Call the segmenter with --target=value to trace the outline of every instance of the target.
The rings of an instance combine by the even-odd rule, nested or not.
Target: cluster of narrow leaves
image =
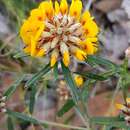
[[[104,81],[112,77],[113,76],[115,76],[120,79],[120,84],[122,91],[126,97],[127,93],[128,86],[130,83],[130,77],[127,70],[128,64],[128,60],[125,60],[124,64],[120,66],[98,56],[88,56],[87,60],[86,58],[86,63],[94,67],[95,68],[102,67],[106,69],[106,71],[98,74],[90,72],[73,72],[75,73],[87,78],[81,90],[79,90],[74,81],[72,74],[74,73],[69,70],[69,68],[65,66],[63,62],[59,62],[61,63],[62,72],[65,80],[68,85],[72,98],[67,100],[63,107],[58,111],[57,116],[61,117],[67,112],[74,107],[80,113],[83,118],[86,118],[86,114],[85,107],[84,110],[80,110],[79,107],[79,101],[83,104],[85,104],[89,97],[91,86],[98,81]],[[30,96],[29,107],[30,115],[31,113],[32,115],[35,102],[37,89],[37,84],[41,78],[47,74],[52,69],[48,63],[47,65],[42,67],[40,71],[33,75],[32,76],[25,84],[25,88],[31,88],[31,92]],[[65,125],[59,125],[53,122],[43,121],[44,122],[39,121],[31,116],[16,112],[14,112],[9,109],[7,109],[8,120],[7,121],[9,130],[13,130],[14,129],[13,122],[14,118],[23,120],[23,121],[32,123],[33,124],[37,124],[42,125],[45,127],[50,126],[48,125],[63,127],[67,128],[71,128],[71,126]],[[126,124],[123,117],[118,116],[120,117],[89,117],[88,122],[92,125],[97,124],[101,125],[105,125],[108,130],[110,130],[113,128],[123,128],[127,129],[129,128]],[[9,88],[4,94],[5,97],[6,95],[6,100],[8,100],[16,90],[20,83],[26,79],[26,74],[22,75],[21,75],[19,79],[12,85]],[[58,64],[56,64],[53,69],[54,74],[57,80],[58,78]],[[72,129],[74,128],[77,129],[73,126]],[[81,128],[79,129],[83,129],[85,128]]]

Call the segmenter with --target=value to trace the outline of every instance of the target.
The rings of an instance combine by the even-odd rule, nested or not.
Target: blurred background
[[[0,92],[2,93],[23,73],[30,75],[38,71],[41,67],[41,66],[45,65],[48,59],[43,58],[37,58],[39,59],[29,57],[19,58],[15,58],[14,55],[22,51],[22,42],[19,36],[19,29],[24,19],[29,15],[29,11],[34,8],[37,7],[41,0],[0,0]],[[117,64],[121,64],[125,57],[125,51],[128,47],[130,43],[130,0],[82,0],[84,9],[90,8],[90,11],[94,17],[97,23],[100,28],[99,41],[99,46],[100,48],[98,54],[99,55],[112,61]],[[66,87],[64,80],[59,75],[59,80],[55,80],[54,76],[52,76],[52,72],[50,72],[41,80],[37,87],[37,98],[34,111],[34,115],[37,119],[42,120],[46,120],[63,123],[70,124],[68,123],[75,124],[81,126],[81,120],[77,117],[77,113],[73,110],[65,114],[64,117],[58,117],[56,114],[60,107],[64,104],[65,100],[69,98],[70,94]],[[89,102],[89,109],[90,115],[95,116],[107,116],[112,115],[114,116],[118,114],[115,107],[112,110],[112,112],[107,112],[110,105],[112,95],[116,85],[117,78],[113,77],[106,81],[95,84],[91,89],[90,97]],[[10,100],[7,104],[9,108],[15,111],[22,112],[27,112],[28,98],[31,90],[25,90],[24,87],[24,82],[23,82]],[[73,63],[73,69],[79,71],[92,70],[91,66],[87,66],[82,63]],[[32,126],[30,124],[18,121],[16,121],[16,129],[27,130],[32,130]],[[6,117],[4,114],[0,114],[0,130],[6,130]],[[116,98],[117,102],[121,102],[122,98],[120,92]],[[37,127],[37,130],[45,129],[43,128]],[[56,130],[53,127],[52,130]],[[70,0],[67,2],[71,3]]]

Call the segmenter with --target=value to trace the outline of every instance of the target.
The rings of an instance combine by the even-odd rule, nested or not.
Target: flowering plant
[[[28,18],[22,23],[20,30],[20,36],[23,42],[23,48],[24,54],[20,52],[14,56],[15,58],[32,57],[38,59],[39,57],[43,59],[48,57],[49,61],[46,65],[42,65],[42,67],[39,71],[28,76],[25,72],[19,79],[2,94],[0,96],[0,111],[6,113],[8,116],[8,125],[10,130],[13,130],[13,118],[20,119],[26,122],[28,122],[34,125],[38,125],[46,127],[53,126],[64,128],[82,130],[86,129],[91,130],[95,128],[95,124],[106,126],[102,129],[111,130],[115,128],[129,129],[130,117],[129,112],[130,105],[130,101],[127,90],[130,83],[129,79],[130,79],[129,73],[127,69],[128,68],[128,64],[129,48],[126,52],[126,57],[122,65],[118,65],[95,54],[98,50],[98,38],[99,28],[88,10],[82,11],[82,0],[72,0],[70,6],[68,5],[67,0],[61,0],[61,2],[54,1],[42,1],[39,6],[31,11]],[[61,117],[72,108],[75,108],[75,110],[78,114],[84,124],[84,127],[56,123],[54,122],[37,120],[33,116],[34,107],[36,99],[37,89],[41,81],[47,74],[52,72],[53,69],[53,73],[56,80],[60,79],[61,74],[63,79],[67,82],[67,88],[62,81],[61,84],[63,85],[55,90],[59,93],[60,99],[64,100],[65,104],[63,106],[58,112],[57,116]],[[120,104],[116,104],[117,108],[121,110],[123,114],[116,117],[91,117],[88,111],[88,101],[92,85],[98,81],[99,82],[105,81],[109,79],[114,76],[118,78],[117,86],[113,95],[111,103],[111,106],[114,106],[114,101],[118,91],[121,89],[125,101],[124,105]],[[25,91],[31,89],[31,92],[29,100],[28,115],[21,113],[12,111],[7,107],[6,103],[19,86],[23,82]],[[88,71],[84,72],[72,70],[73,62],[77,64],[80,62],[90,66],[99,72]],[[102,71],[98,68],[103,68],[104,71]]]
[[[96,24],[90,14],[89,11],[86,11],[82,14],[81,15],[82,9],[82,2],[79,0],[73,0],[69,8],[66,0],[62,0],[60,4],[56,1],[55,4],[55,8],[53,8],[53,4],[52,1],[48,1],[44,2],[41,3],[38,8],[32,10],[28,19],[24,21],[24,22],[21,28],[20,35],[22,38],[25,44],[24,51],[32,56],[41,57],[45,55],[50,57],[50,63],[51,67],[53,67],[57,61],[58,59],[62,59],[63,63],[67,66],[69,65],[70,61],[70,56],[74,56],[79,60],[83,61],[87,55],[92,55],[97,49],[97,35],[99,31],[99,30]]]

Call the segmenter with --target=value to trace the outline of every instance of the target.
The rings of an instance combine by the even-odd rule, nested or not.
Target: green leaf
[[[62,116],[72,108],[76,105],[75,104],[73,100],[69,99],[58,112],[57,114],[60,118]]]
[[[105,130],[112,130],[113,128],[113,126],[109,125],[107,126],[106,126]]]
[[[8,109],[7,108],[7,112],[6,113],[10,116],[23,120],[34,124],[40,124],[39,121],[38,121],[30,116],[17,112],[14,112]]]
[[[54,66],[53,70],[54,74],[54,77],[56,81],[58,78],[58,61]]]
[[[84,73],[80,72],[75,72],[75,73],[83,76],[83,77],[92,79],[102,81],[106,80],[106,78],[100,75],[99,75],[92,73],[88,72]]]
[[[37,82],[40,78],[51,70],[50,64],[47,64],[47,65],[40,70],[40,71],[33,75],[33,77],[28,81],[27,82],[25,86],[27,87],[31,87],[35,82],[36,84],[36,80]]]
[[[76,103],[77,103],[77,102],[79,98],[79,93],[76,85],[74,81],[70,72],[69,68],[65,66],[63,62],[61,62],[62,69],[64,76],[65,79],[71,92],[73,99]]]
[[[89,97],[91,84],[91,80],[86,80],[84,84],[83,83],[83,88],[81,94],[82,99],[85,103],[86,101]]]
[[[99,65],[103,65],[109,68],[113,68],[117,67],[117,65],[110,61],[105,59],[98,56],[94,56],[90,55],[88,56],[87,57],[86,62],[90,64],[94,63]]]
[[[126,121],[125,123],[124,119],[117,117],[93,117],[89,120],[94,124],[105,125],[110,125],[114,127],[121,128],[128,128],[126,125]]]
[[[4,96],[6,96],[6,99],[10,98],[14,92],[15,92],[17,88],[24,79],[25,77],[25,75],[23,75],[15,81],[9,88],[5,91]]]
[[[98,75],[105,77],[107,79],[112,76],[118,73],[119,70],[117,69],[112,69],[110,70],[105,72]]]
[[[26,57],[30,56],[22,52],[19,52],[17,53],[13,56],[15,59]]]
[[[14,126],[13,122],[12,117],[8,116],[7,120],[7,124],[8,130],[14,130]]]
[[[29,122],[33,124],[39,125],[43,125],[46,129],[48,126],[51,126],[65,128],[77,130],[86,130],[86,128],[74,126],[62,124],[54,122],[47,121],[43,120],[45,121],[40,121],[30,116],[28,116],[24,114],[18,112],[14,112],[8,109],[7,110],[6,114],[8,114],[8,115],[18,119],[20,119],[24,121]]]
[[[36,84],[33,84],[32,87],[31,94],[30,92],[30,97],[29,110],[32,115],[33,112],[35,103],[35,99],[37,90]]]

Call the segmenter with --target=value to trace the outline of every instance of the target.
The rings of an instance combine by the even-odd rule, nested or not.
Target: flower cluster
[[[127,124],[130,124],[130,98],[126,98],[126,103],[124,104],[116,104],[116,107],[120,110],[122,111],[125,116],[125,122],[126,120]]]
[[[56,89],[58,96],[59,94],[59,98],[62,102],[63,99],[64,101],[69,99],[70,97],[71,99],[71,95],[69,90],[66,86],[66,85],[65,81],[61,80],[58,85],[58,88]]]
[[[6,102],[6,97],[4,96],[3,95],[0,91],[0,112],[4,112],[2,113],[6,112],[6,105],[5,100]]]
[[[62,60],[67,67],[70,63],[70,56],[74,56],[75,57],[79,60],[83,61],[87,55],[91,55],[95,53],[97,49],[97,35],[99,31],[99,29],[97,25],[93,19],[88,11],[85,11],[82,15],[82,4],[81,0],[72,0],[72,2],[70,6],[68,5],[66,0],[62,0],[59,4],[56,0],[53,4],[51,0],[47,1],[41,2],[38,8],[32,10],[29,17],[25,20],[22,26],[20,31],[20,35],[25,45],[24,50],[24,52],[36,57],[41,57],[47,54],[50,58],[50,62],[52,67],[54,66],[57,61],[62,59]]]

